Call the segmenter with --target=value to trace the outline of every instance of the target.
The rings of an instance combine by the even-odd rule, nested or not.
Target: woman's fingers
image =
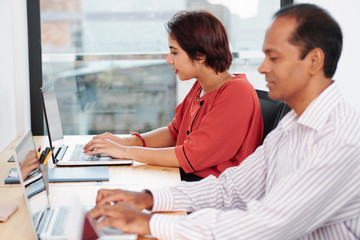
[[[85,145],[84,149],[84,153],[94,154],[96,154],[92,152],[103,148],[104,144],[103,142],[106,140],[102,139],[94,139],[92,140],[88,143]],[[100,151],[96,152],[99,153],[99,152]]]

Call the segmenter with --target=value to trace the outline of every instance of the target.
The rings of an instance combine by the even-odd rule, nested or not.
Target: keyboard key
[[[70,158],[70,161],[99,161],[100,157],[100,154],[92,155],[87,155],[83,153],[83,149],[84,145],[80,144],[76,144],[76,145]]]

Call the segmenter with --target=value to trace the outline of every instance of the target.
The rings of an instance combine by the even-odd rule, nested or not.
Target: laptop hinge
[[[56,160],[55,160],[56,162],[61,161],[65,154],[68,147],[69,146],[63,145],[58,152],[56,158],[55,156]]]

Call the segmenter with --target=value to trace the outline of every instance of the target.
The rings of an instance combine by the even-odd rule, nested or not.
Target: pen
[[[43,163],[44,164],[46,164],[49,158],[52,154],[52,150],[50,150],[48,154]]]
[[[47,157],[50,150],[50,148],[46,147],[44,151],[43,150],[43,154],[44,154],[42,158],[40,158],[40,163],[43,164],[46,157]]]
[[[41,165],[44,160],[45,152],[46,151],[43,151],[40,156],[39,161],[39,162]]]
[[[41,147],[40,145],[37,151],[37,157],[39,158],[40,153],[41,149]]]

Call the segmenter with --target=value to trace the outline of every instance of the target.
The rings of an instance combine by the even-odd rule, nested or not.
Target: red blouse
[[[192,173],[200,177],[205,177],[212,174],[218,177],[226,168],[238,165],[260,145],[262,141],[263,129],[263,120],[259,101],[255,90],[249,82],[244,74],[239,74],[224,84],[218,89],[208,93],[199,99],[200,93],[202,89],[201,85],[196,81],[182,103],[175,108],[175,117],[168,127],[176,143],[175,152],[181,166],[186,173]]]

